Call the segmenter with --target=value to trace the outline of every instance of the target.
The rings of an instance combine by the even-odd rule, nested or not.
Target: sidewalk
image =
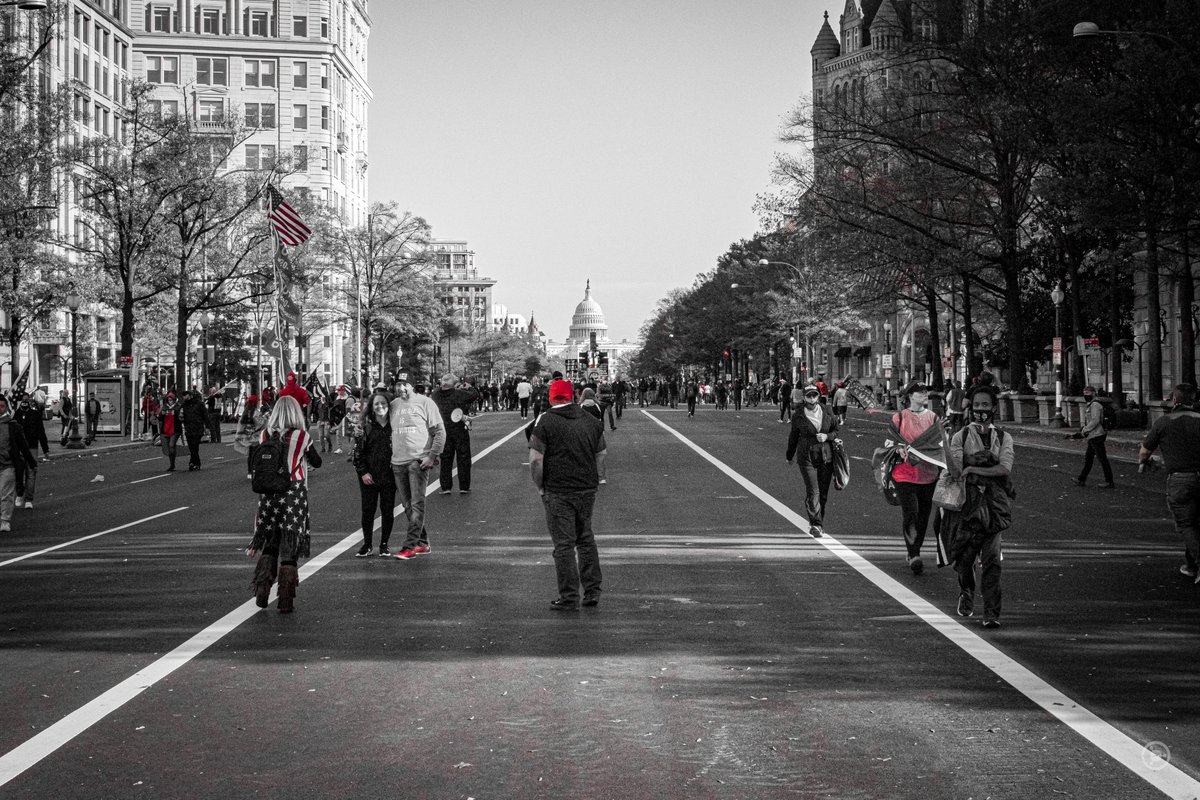
[[[127,436],[119,436],[114,434],[98,435],[94,442],[79,449],[73,449],[60,445],[60,427],[55,419],[53,426],[48,423],[46,427],[49,449],[48,459],[52,461],[58,459],[81,456],[129,448],[152,447],[158,452],[158,446],[152,444],[152,438],[132,440]],[[231,422],[222,426],[222,444],[232,442],[236,434],[237,426]],[[39,446],[34,446],[34,454],[40,460],[44,459]],[[186,453],[186,445],[180,442],[180,446]],[[210,443],[206,437],[205,443]]]

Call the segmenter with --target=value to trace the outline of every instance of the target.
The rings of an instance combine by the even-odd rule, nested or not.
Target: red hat
[[[549,391],[549,400],[552,405],[559,405],[573,401],[573,386],[570,382],[563,380],[555,380],[550,384]]]
[[[296,376],[294,372],[288,372],[286,376],[286,381],[289,383],[294,383],[296,380]]]

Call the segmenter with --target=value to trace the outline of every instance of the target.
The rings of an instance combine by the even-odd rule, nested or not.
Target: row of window
[[[230,18],[224,8],[198,7],[193,12],[191,28],[186,32],[212,35],[231,35]],[[146,6],[145,27],[147,31],[159,33],[182,33],[179,16],[175,7],[158,3],[151,3]],[[277,20],[274,14],[266,9],[246,8],[242,14],[241,34],[254,37],[277,37]],[[292,16],[291,34],[293,38],[309,38],[310,21],[307,15]],[[320,38],[329,39],[329,21],[327,17],[321,17],[314,27]]]
[[[90,42],[96,54],[111,59],[123,69],[128,69],[128,58],[129,46],[110,32],[99,20],[95,20],[77,9],[74,13],[73,22],[73,35],[76,40],[84,45],[89,44],[89,32],[91,36]]]
[[[146,81],[156,84],[180,84],[179,56],[145,56]],[[195,57],[196,84],[214,86],[229,86],[228,58]],[[277,66],[275,60],[263,60],[245,59],[243,76],[245,87],[275,88],[277,84]],[[306,61],[293,61],[292,66],[292,88],[309,89],[310,64]],[[319,85],[321,89],[329,89],[329,65],[323,62],[320,66]]]

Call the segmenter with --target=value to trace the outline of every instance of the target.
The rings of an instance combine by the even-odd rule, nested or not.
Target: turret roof
[[[840,52],[840,44],[839,39],[832,29],[828,21],[828,12],[825,12],[824,18],[824,22],[815,41],[810,53],[815,56],[821,56],[836,57]]]

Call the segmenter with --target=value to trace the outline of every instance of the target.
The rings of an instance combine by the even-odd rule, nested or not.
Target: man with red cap
[[[530,440],[530,461],[532,478],[542,497],[548,528],[552,540],[559,595],[550,604],[553,610],[578,611],[582,587],[582,605],[591,607],[598,606],[602,579],[597,547],[591,525],[592,512],[599,483],[598,461],[606,452],[603,424],[573,402],[573,386],[566,380],[554,380],[549,387],[550,408],[537,419]]]
[[[297,400],[306,415],[310,404],[310,397],[308,391],[298,384],[297,378],[294,372],[288,372],[286,376],[286,384],[284,388],[279,391],[279,397],[291,396]]]

